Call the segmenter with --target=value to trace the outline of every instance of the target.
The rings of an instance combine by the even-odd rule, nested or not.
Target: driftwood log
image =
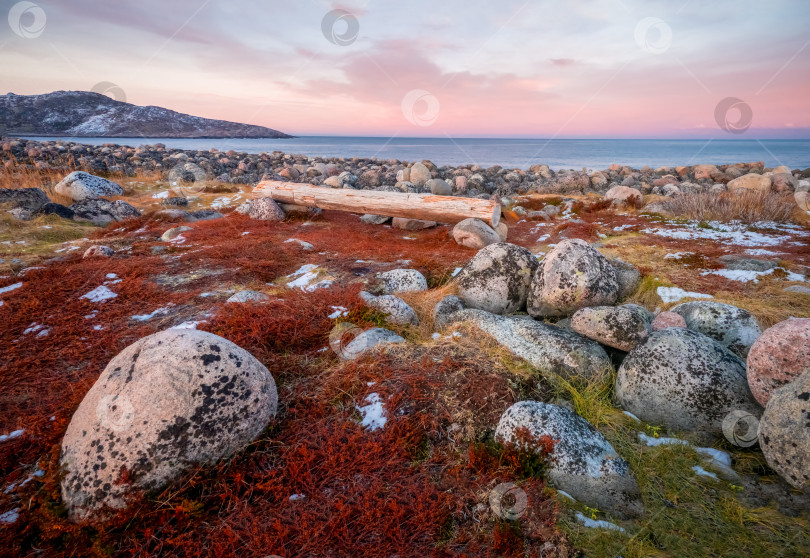
[[[252,192],[252,197],[269,197],[280,203],[334,210],[416,219],[454,224],[468,218],[477,218],[489,224],[494,228],[498,225],[501,214],[501,205],[495,201],[472,198],[366,190],[336,189],[299,183],[266,180],[259,183]]]

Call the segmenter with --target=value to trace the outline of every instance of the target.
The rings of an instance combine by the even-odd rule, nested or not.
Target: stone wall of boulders
[[[0,158],[6,165],[21,164],[37,169],[65,171],[78,169],[97,174],[113,173],[134,176],[140,173],[160,173],[166,178],[199,175],[201,169],[207,180],[241,184],[256,184],[264,177],[338,188],[371,189],[408,192],[431,192],[435,194],[473,197],[506,196],[536,192],[542,193],[581,194],[591,192],[604,194],[611,190],[618,196],[626,197],[634,191],[644,194],[676,195],[680,193],[718,191],[740,188],[770,188],[784,193],[801,189],[799,181],[810,179],[810,169],[765,168],[763,162],[633,169],[623,165],[612,165],[607,169],[591,171],[579,170],[554,171],[544,164],[533,165],[528,169],[508,169],[497,166],[485,168],[473,164],[455,167],[437,166],[430,161],[412,162],[371,158],[335,158],[315,157],[278,151],[256,154],[214,150],[204,151],[172,149],[160,144],[132,147],[110,144],[95,146],[58,140],[41,142],[21,139],[0,139]]]

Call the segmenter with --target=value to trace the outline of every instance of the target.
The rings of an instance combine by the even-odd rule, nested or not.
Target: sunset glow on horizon
[[[128,103],[155,105],[194,115],[266,126],[295,135],[590,138],[810,138],[810,10],[800,1],[702,3],[697,1],[579,0],[564,3],[509,1],[494,3],[367,2],[203,1],[112,3],[95,0],[72,0],[68,2],[36,2],[48,19],[37,37],[23,37],[7,24],[0,38],[4,91],[27,96],[58,90],[92,90],[100,81],[118,85]],[[717,105],[725,98],[737,98],[750,107],[752,117],[746,134],[730,135],[719,127]],[[733,124],[742,116],[735,106],[724,117]],[[4,2],[7,11],[16,3]]]

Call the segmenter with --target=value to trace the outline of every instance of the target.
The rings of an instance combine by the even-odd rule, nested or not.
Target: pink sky
[[[89,90],[99,82],[115,82],[133,104],[153,104],[201,116],[269,126],[296,135],[604,137],[713,137],[731,139],[810,136],[810,11],[804,1],[599,0],[541,1],[356,2],[207,0],[164,2],[145,0],[128,4],[103,0],[38,1],[45,27],[35,28],[37,14],[29,10],[20,21],[11,17],[0,38],[4,92],[35,94],[63,89]],[[714,108],[725,97],[737,97],[749,106],[754,117],[746,134],[731,135],[718,128]],[[357,27],[358,33],[338,45],[323,34],[323,20],[337,8],[348,13],[331,28],[339,37]],[[423,98],[413,107],[402,99]],[[7,13],[17,2],[4,2]],[[738,120],[734,109],[726,118]]]

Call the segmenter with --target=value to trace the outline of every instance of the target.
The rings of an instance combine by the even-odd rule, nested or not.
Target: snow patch
[[[677,287],[658,287],[656,292],[662,300],[663,302],[667,303],[676,302],[684,298],[713,298],[713,296],[706,294],[693,292],[689,292]]]
[[[6,435],[0,435],[0,442],[5,442],[19,437],[23,434],[25,430],[24,429],[21,429],[13,431]]]
[[[0,294],[3,294],[20,288],[23,286],[23,282],[19,282],[14,284],[13,284],[6,287],[0,288]]]
[[[357,408],[363,418],[362,419],[361,425],[371,431],[383,428],[388,420],[385,416],[383,403],[378,393],[375,392],[368,395],[365,399],[366,405]]]
[[[676,438],[667,437],[661,438],[656,438],[648,436],[643,433],[638,433],[638,437],[641,442],[648,446],[675,445],[689,445],[689,442]]]
[[[714,479],[715,480],[719,480],[717,476],[713,473],[706,470],[702,467],[697,465],[692,467],[692,469],[696,474]]]
[[[591,528],[596,528],[612,530],[623,532],[625,532],[625,529],[613,523],[602,520],[595,520],[587,517],[580,512],[576,512],[576,517],[577,521],[586,527]]]
[[[84,299],[88,299],[89,301],[99,303],[117,297],[118,295],[110,290],[106,285],[102,285],[97,287],[79,298]]]

